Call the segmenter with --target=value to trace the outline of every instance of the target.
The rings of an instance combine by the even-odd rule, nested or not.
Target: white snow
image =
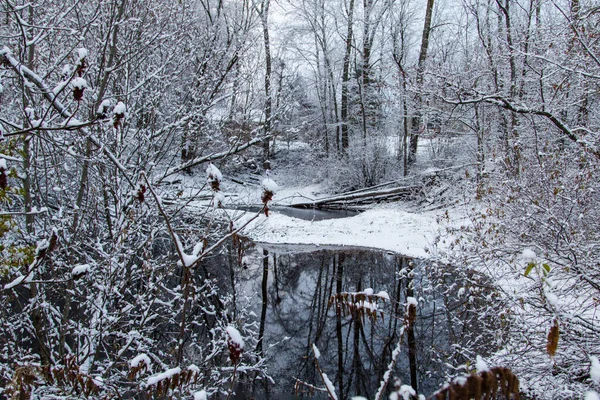
[[[594,391],[589,391],[585,393],[585,395],[584,400],[600,400],[600,396]]]
[[[314,343],[312,346],[312,348],[316,359],[319,359],[321,355],[319,350],[318,349]]]
[[[62,69],[61,72],[61,73],[63,76],[67,76],[71,74],[72,72],[72,66],[69,64],[65,64]]]
[[[537,256],[535,252],[532,250],[528,248],[527,248],[523,250],[522,255],[522,259],[526,261],[531,261],[535,260]]]
[[[181,254],[182,256],[183,266],[188,267],[189,267],[195,262],[198,260],[198,257],[193,255],[189,255],[183,252]]]
[[[88,55],[88,50],[85,48],[79,48],[76,50],[79,60],[86,58]]]
[[[478,373],[486,371],[489,371],[488,365],[487,364],[480,355],[477,355],[476,360],[476,369]]]
[[[139,364],[143,361],[149,369],[151,364],[150,358],[144,353],[141,353],[131,360],[130,359],[129,364],[131,368],[135,368],[139,366]]]
[[[78,265],[73,268],[71,272],[71,275],[74,276],[78,276],[86,273],[89,272],[90,268],[90,265],[88,264],[81,264],[83,265]]]
[[[549,291],[546,291],[545,294],[547,300],[550,305],[554,307],[557,307],[558,303],[558,299],[557,295]]]
[[[390,300],[389,294],[385,291],[380,291],[374,296],[379,297],[385,300]]]
[[[373,294],[374,292],[372,288],[367,288],[363,290],[362,293],[368,296],[374,295]]]
[[[75,118],[71,118],[67,121],[65,121],[65,126],[69,126],[67,127],[82,125],[83,123],[79,120]]]
[[[407,297],[406,301],[408,306],[412,304],[416,307],[418,306],[418,302],[416,298],[412,297]]]
[[[353,217],[318,221],[308,221],[286,216],[278,213],[271,213],[269,217],[261,216],[252,222],[243,230],[243,234],[256,242],[279,244],[295,244],[349,246],[375,248],[393,251],[408,257],[425,258],[432,256],[426,249],[431,248],[432,244],[442,228],[436,219],[440,212],[425,212],[421,214],[412,213],[397,209],[372,209]],[[442,242],[436,245],[438,250],[443,249],[449,245],[449,239],[446,243]],[[243,225],[236,222],[236,226]]]
[[[2,158],[0,158],[0,169],[8,170],[7,166],[6,159]]]
[[[221,171],[213,164],[211,163],[210,162],[206,170],[207,181],[210,183],[214,181],[221,182],[223,178]]]
[[[72,87],[76,88],[81,90],[87,88],[87,81],[84,79],[79,77],[75,77],[71,82]]]
[[[205,390],[201,390],[194,393],[194,400],[206,400],[208,399],[207,394]]]
[[[591,363],[590,370],[590,376],[596,383],[600,384],[600,363],[597,357],[595,356],[591,356],[590,359]]]
[[[227,326],[226,331],[230,338],[233,343],[237,344],[240,349],[244,349],[244,342],[240,333],[235,327],[231,326]]]
[[[324,382],[327,388],[329,393],[333,400],[337,400],[338,398],[335,392],[335,388],[333,384],[326,374],[324,373],[323,372],[322,377]]]
[[[16,278],[12,281],[9,283],[4,285],[4,290],[7,290],[20,284],[26,277],[25,275],[20,275],[20,276]]]
[[[213,207],[216,208],[222,207],[225,203],[225,194],[224,196],[223,192],[216,192],[214,195],[212,203]]]
[[[104,114],[111,104],[111,101],[107,99],[104,99],[99,106],[97,110],[97,113],[100,114]]]
[[[126,110],[126,107],[124,103],[120,101],[115,105],[115,106],[113,110],[113,114],[117,115],[120,114],[125,114]]]
[[[398,391],[398,392],[390,394],[389,398],[391,399],[389,400],[394,400],[399,399],[399,395],[404,400],[408,400],[413,397],[417,395],[414,389],[409,385],[402,385]]]
[[[170,378],[175,375],[180,373],[182,368],[178,367],[174,367],[176,368],[169,369],[166,371],[153,376],[149,377],[146,383],[146,386],[150,386],[159,382],[165,379]]]
[[[278,190],[279,189],[277,184],[270,178],[267,177],[262,181],[261,186],[264,190],[269,191],[273,193],[276,193]]]

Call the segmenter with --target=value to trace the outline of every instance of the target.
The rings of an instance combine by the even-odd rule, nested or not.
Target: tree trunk
[[[265,138],[263,142],[263,162],[267,161],[270,157],[270,141],[268,137],[271,133],[272,104],[271,85],[272,63],[271,56],[268,23],[268,15],[270,3],[270,0],[263,0],[260,14],[263,33],[263,37],[265,52],[265,107],[264,109],[265,113],[264,132]]]
[[[348,96],[348,85],[350,78],[350,58],[352,49],[353,33],[354,0],[350,0],[348,8],[348,13],[347,34],[345,42],[345,51],[343,64],[341,98],[341,142],[342,152],[345,152],[349,146],[348,108],[349,99]]]
[[[434,0],[428,0],[427,2],[425,18],[419,57],[418,62],[416,81],[417,87],[417,92],[415,100],[415,107],[416,111],[413,117],[411,127],[412,127],[410,139],[408,161],[409,165],[415,164],[421,124],[422,91],[422,87],[425,70],[425,63],[428,51],[432,17],[434,4]]]

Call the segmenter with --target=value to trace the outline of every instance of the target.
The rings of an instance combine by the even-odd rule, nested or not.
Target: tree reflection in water
[[[417,385],[420,393],[431,394],[451,376],[461,372],[460,367],[479,354],[485,355],[491,351],[496,337],[489,328],[497,322],[489,320],[485,326],[478,319],[478,310],[490,306],[480,300],[494,294],[491,286],[471,271],[461,275],[446,266],[433,265],[422,260],[415,260],[392,253],[373,249],[278,245],[257,245],[245,250],[243,257],[231,257],[233,280],[238,307],[247,306],[255,313],[258,327],[264,314],[264,336],[262,344],[274,382],[249,385],[249,377],[241,378],[237,398],[251,398],[247,390],[252,386],[260,398],[288,398],[295,393],[307,397],[327,398],[326,393],[313,390],[312,386],[323,388],[323,381],[316,367],[312,344],[316,344],[321,354],[319,365],[332,381],[339,398],[345,399],[359,394],[371,399],[376,393],[400,337],[408,296],[418,299],[417,319],[412,340],[410,333],[404,335],[402,351],[393,373],[394,379],[399,378],[403,384]],[[339,312],[331,297],[341,292],[363,292],[371,287],[375,293],[385,291],[390,299],[386,301],[377,301],[377,313]],[[267,313],[261,313],[263,304],[262,293],[266,287]],[[267,260],[269,269],[268,274],[263,273]],[[394,387],[393,379],[388,388]]]

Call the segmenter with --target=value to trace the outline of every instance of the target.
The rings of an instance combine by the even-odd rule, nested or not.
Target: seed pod
[[[558,344],[559,334],[559,329],[558,320],[554,318],[553,324],[548,335],[547,340],[547,352],[551,358],[555,356]]]
[[[7,178],[6,171],[4,168],[0,168],[0,189],[4,189],[3,190],[7,188]]]

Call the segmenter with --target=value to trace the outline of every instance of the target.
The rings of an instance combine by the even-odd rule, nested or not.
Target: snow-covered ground
[[[249,224],[243,231],[244,235],[256,242],[280,244],[306,244],[315,245],[368,247],[392,251],[409,257],[424,258],[428,256],[428,252],[444,228],[438,221],[442,214],[441,210],[421,213],[414,213],[402,210],[393,206],[384,207],[369,210],[353,217],[315,221],[308,221],[283,215],[275,212],[266,217],[263,215]]]

